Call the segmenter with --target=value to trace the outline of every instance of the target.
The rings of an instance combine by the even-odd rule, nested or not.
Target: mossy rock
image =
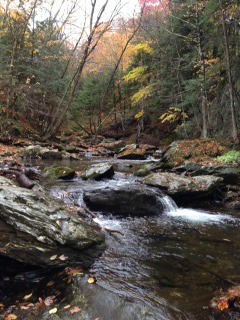
[[[44,176],[48,178],[55,179],[71,180],[72,179],[75,177],[76,173],[73,169],[66,167],[58,166],[54,166],[52,167],[46,168],[44,171]]]

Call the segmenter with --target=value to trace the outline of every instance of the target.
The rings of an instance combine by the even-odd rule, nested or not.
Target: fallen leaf
[[[69,284],[73,281],[72,280],[70,277],[67,281],[67,284]]]
[[[83,274],[83,269],[81,268],[68,268],[67,272],[70,276],[81,275]]]
[[[74,308],[70,310],[70,315],[73,315],[81,311],[81,309],[80,308],[76,306],[75,308],[74,306]]]
[[[89,284],[92,284],[96,282],[95,278],[91,277],[89,277],[87,281],[88,281]]]
[[[222,301],[218,303],[220,304],[217,305],[218,310],[222,311],[226,309],[228,309],[228,307],[229,307],[227,302],[226,301]]]
[[[57,308],[52,308],[54,309],[49,310],[49,314],[53,314],[57,313]]]
[[[49,281],[46,286],[50,286],[54,285],[54,281]]]
[[[50,296],[46,298],[45,298],[44,302],[46,306],[51,306],[49,305],[53,304],[55,296]]]
[[[59,220],[57,220],[56,223],[60,228],[61,226],[61,224]]]
[[[32,293],[23,297],[23,300],[27,301],[28,300],[32,297]]]
[[[62,255],[58,258],[62,261],[64,261],[68,258],[66,256]]]
[[[56,259],[57,257],[57,255],[54,255],[50,257],[51,262],[52,261]]]
[[[17,318],[18,317],[14,314],[10,314],[4,319],[7,320],[16,320]]]
[[[4,308],[4,305],[0,303],[0,309]]]
[[[28,310],[30,308],[27,306],[20,306],[20,309],[23,310]]]
[[[72,306],[71,305],[67,305],[63,307],[64,310],[68,309]]]

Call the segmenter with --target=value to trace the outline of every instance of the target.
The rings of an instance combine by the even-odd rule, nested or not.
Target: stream
[[[152,320],[207,320],[214,319],[208,308],[209,302],[213,297],[215,291],[230,286],[225,281],[235,275],[240,275],[239,253],[240,249],[240,215],[224,209],[219,205],[213,206],[207,203],[193,203],[187,208],[179,208],[173,200],[164,194],[159,200],[163,203],[164,211],[151,216],[134,216],[124,217],[95,212],[98,217],[94,220],[102,226],[121,231],[125,235],[115,234],[106,234],[107,248],[103,255],[92,266],[91,273],[95,275],[99,286],[129,302],[133,302],[142,306],[143,319]],[[110,187],[116,185],[132,184],[137,179],[132,175],[142,162],[134,161],[121,161],[113,160],[116,173],[112,180],[96,181],[83,181],[79,179],[71,181],[62,181],[51,183],[46,186],[51,195],[68,203],[81,204],[83,190],[91,186]],[[90,158],[79,165],[79,162],[57,163],[58,164],[70,166],[77,170],[82,170],[87,163],[95,163]],[[40,164],[33,163],[42,167],[53,163],[44,162]],[[101,315],[101,320],[110,320]],[[123,320],[121,317],[113,320]]]

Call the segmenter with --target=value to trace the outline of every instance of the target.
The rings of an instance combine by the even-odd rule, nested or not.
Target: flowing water
[[[204,209],[178,208],[175,202],[168,196],[159,194],[158,198],[164,207],[164,212],[158,212],[153,216],[137,217],[139,216],[119,217],[97,211],[96,222],[102,226],[121,231],[125,235],[106,235],[108,247],[104,254],[95,263],[91,271],[96,275],[99,285],[106,289],[123,297],[129,301],[139,302],[146,310],[145,319],[201,320],[213,319],[208,308],[209,302],[214,295],[215,291],[229,286],[227,280],[240,273],[239,255],[240,247],[240,235],[239,230],[240,220],[235,214],[218,209]],[[101,187],[128,184],[134,182],[135,178],[129,172],[129,164],[126,170],[120,170],[113,179],[100,182],[84,182],[79,180],[69,184],[64,183],[51,188],[52,195],[66,200],[73,199],[81,205],[82,199],[82,190],[88,185]],[[67,191],[68,196],[63,195]]]
[[[143,307],[143,319],[152,320],[204,320],[217,319],[212,317],[208,308],[209,302],[214,295],[215,291],[229,286],[228,279],[234,279],[233,275],[239,278],[240,272],[239,253],[240,249],[240,234],[239,230],[240,220],[236,214],[219,209],[192,209],[198,205],[193,203],[191,208],[179,208],[171,198],[160,193],[156,195],[164,208],[163,212],[157,212],[152,216],[136,216],[122,217],[98,212],[95,221],[102,226],[121,231],[125,235],[115,234],[106,234],[107,249],[104,253],[94,264],[91,271],[98,278],[98,285],[122,297],[128,301],[138,303]],[[133,162],[115,162],[117,172],[113,179],[99,182],[84,182],[80,179],[70,182],[61,182],[48,186],[51,194],[55,197],[60,198],[68,203],[81,204],[84,188],[91,187],[122,185],[136,182],[131,172],[140,164]],[[74,167],[79,169],[77,162]]]

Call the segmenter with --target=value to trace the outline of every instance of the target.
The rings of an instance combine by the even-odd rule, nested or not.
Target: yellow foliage
[[[133,56],[139,54],[137,53],[142,53],[140,52],[150,55],[152,55],[153,51],[149,45],[149,44],[145,42],[146,43],[140,43],[133,47],[131,51],[131,53]]]
[[[151,96],[152,90],[152,86],[150,85],[142,88],[131,97],[131,100],[132,106],[138,105],[138,103],[147,98]]]
[[[173,107],[170,107],[168,111],[160,116],[159,119],[162,122],[160,123],[164,123],[168,122],[171,123],[176,121],[183,120],[187,119],[188,117],[186,113],[181,111],[181,109]]]
[[[144,110],[141,110],[141,111],[137,113],[134,117],[136,120],[142,118],[144,114]]]
[[[147,69],[147,67],[145,66],[139,66],[141,67],[137,67],[130,71],[127,75],[123,77],[123,80],[127,82],[131,82],[136,81],[140,79],[142,80],[143,75]]]

